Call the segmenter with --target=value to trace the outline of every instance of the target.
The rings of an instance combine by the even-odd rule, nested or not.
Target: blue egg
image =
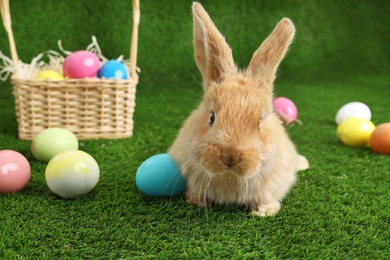
[[[186,188],[186,182],[185,178],[181,175],[178,167],[171,157],[167,152],[163,154],[158,154],[151,157],[144,161],[139,167],[136,173],[136,186],[143,194],[154,197],[170,197],[178,195],[184,192]]]
[[[122,62],[115,60],[109,60],[102,66],[98,72],[98,77],[100,78],[113,79],[127,79],[128,75],[128,74],[127,70],[125,66]]]

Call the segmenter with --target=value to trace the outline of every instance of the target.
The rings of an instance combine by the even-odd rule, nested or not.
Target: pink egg
[[[91,52],[87,51],[77,51],[67,56],[63,64],[63,73],[65,77],[72,78],[80,79],[84,78],[93,77],[96,75],[100,67],[100,61],[97,55]]]
[[[31,173],[31,169],[29,163],[25,157],[21,154],[15,151],[11,150],[0,150],[0,194],[10,193],[17,192],[21,190],[26,186],[30,179]]]
[[[273,104],[274,110],[279,117],[282,121],[283,123],[290,124],[295,122],[297,118],[298,112],[296,107],[294,103],[289,99],[285,97],[279,97],[274,99]]]

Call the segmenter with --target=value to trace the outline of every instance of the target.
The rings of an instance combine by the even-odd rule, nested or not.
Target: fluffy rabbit
[[[198,108],[188,117],[169,151],[172,157],[180,167],[181,173],[187,180],[186,201],[201,206],[206,206],[211,203],[243,205],[249,208],[253,215],[268,216],[276,214],[281,208],[280,202],[296,180],[296,171],[308,169],[308,162],[305,157],[299,155],[280,121],[273,111],[272,103],[273,97],[273,84],[278,66],[285,54],[294,35],[295,29],[291,21],[285,18],[280,21],[270,35],[254,54],[246,71],[239,71],[235,65],[230,48],[200,3],[193,3],[194,38],[195,60],[203,78],[204,97]]]

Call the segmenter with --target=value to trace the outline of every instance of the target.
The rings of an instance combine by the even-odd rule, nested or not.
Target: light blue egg
[[[127,79],[128,75],[127,70],[125,66],[122,62],[115,60],[109,60],[102,66],[98,72],[98,77],[100,78],[113,79]]]
[[[186,188],[186,182],[185,178],[181,175],[178,167],[171,157],[167,152],[163,154],[158,154],[151,157],[144,161],[139,167],[136,173],[136,185],[141,192],[146,195],[154,197],[170,197],[178,195],[184,192]]]

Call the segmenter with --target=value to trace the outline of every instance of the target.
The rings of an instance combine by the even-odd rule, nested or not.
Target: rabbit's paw
[[[309,163],[308,161],[304,156],[300,155],[298,157],[298,164],[297,169],[298,171],[305,170],[309,168]]]
[[[186,196],[186,200],[189,204],[193,204],[198,206],[201,207],[206,207],[210,206],[210,203],[207,198],[205,198],[201,196],[196,196],[192,194],[188,194],[187,192]]]
[[[260,216],[264,217],[268,216],[272,216],[278,213],[281,207],[280,202],[274,202],[266,205],[261,205],[256,208],[252,210],[251,215],[256,216]]]

